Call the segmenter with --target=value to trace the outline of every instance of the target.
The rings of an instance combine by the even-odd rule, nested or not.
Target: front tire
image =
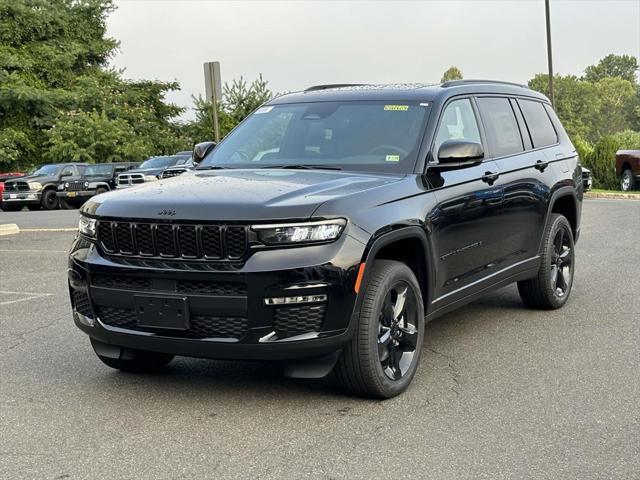
[[[52,210],[57,209],[59,205],[58,198],[54,190],[45,190],[42,194],[41,201],[41,205],[42,209],[47,210]]]
[[[621,190],[626,192],[634,190],[636,186],[635,178],[633,173],[631,169],[627,169],[622,172],[620,182],[620,186]]]
[[[570,294],[573,281],[575,263],[574,240],[570,224],[564,216],[557,214],[551,214],[548,225],[543,238],[543,249],[540,268],[536,277],[518,283],[519,294],[524,304],[529,308],[542,309],[559,309],[566,303]]]
[[[418,367],[424,336],[424,309],[420,286],[412,270],[401,262],[389,260],[378,260],[373,263],[368,277],[356,330],[351,341],[343,351],[335,369],[338,380],[346,390],[356,395],[371,398],[391,398],[401,393],[408,387]]]
[[[92,346],[96,355],[103,363],[112,368],[126,372],[143,373],[153,373],[161,370],[169,364],[175,355],[140,350],[126,349],[126,356],[121,353],[120,358],[114,358],[110,356],[101,355],[99,351],[103,349],[104,344],[91,339]],[[119,350],[124,353],[124,349]]]

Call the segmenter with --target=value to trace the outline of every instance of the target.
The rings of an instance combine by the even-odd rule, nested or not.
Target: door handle
[[[547,167],[549,163],[548,161],[538,160],[534,166],[534,168],[535,168],[541,172],[545,172],[544,171]]]
[[[482,181],[491,185],[499,178],[499,174],[500,173],[487,171],[482,177]]]

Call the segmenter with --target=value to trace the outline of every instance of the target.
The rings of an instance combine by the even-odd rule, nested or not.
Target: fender
[[[576,234],[574,240],[577,243],[580,231],[580,226],[581,206],[574,187],[570,186],[564,186],[555,190],[552,194],[547,205],[547,209],[545,217],[544,232],[548,225],[550,215],[557,200],[562,197],[570,196],[573,200],[576,213]],[[541,248],[544,235],[542,235],[540,241],[538,252]]]
[[[107,190],[111,190],[111,188],[107,182],[101,182],[90,182],[88,188],[92,189],[96,189],[102,187],[106,188]]]
[[[423,247],[426,260],[425,268],[427,276],[426,281],[426,285],[423,285],[423,300],[425,303],[425,316],[431,304],[434,281],[434,272],[432,258],[432,249],[427,235],[425,231],[422,227],[414,225],[406,226],[399,226],[392,230],[381,234],[372,236],[364,250],[362,258],[362,262],[366,264],[362,280],[362,284],[366,284],[369,280],[374,259],[379,251],[385,246],[401,240],[416,238],[420,241]],[[354,308],[354,316],[359,313],[363,297],[362,290],[357,294],[356,302]]]

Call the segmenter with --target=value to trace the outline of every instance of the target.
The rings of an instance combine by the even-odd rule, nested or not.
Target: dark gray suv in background
[[[346,389],[358,395],[388,399],[406,389],[419,366],[426,322],[515,281],[527,307],[548,309],[561,308],[570,296],[575,265],[574,245],[579,236],[583,187],[579,157],[545,96],[520,85],[484,81],[455,81],[437,85],[325,85],[278,97],[256,110],[203,159],[195,170],[176,177],[93,197],[82,208],[79,231],[69,256],[69,285],[75,324],[89,336],[95,352],[106,365],[123,370],[143,371],[162,368],[176,355],[225,359],[282,360],[289,376],[321,377],[333,370]]]

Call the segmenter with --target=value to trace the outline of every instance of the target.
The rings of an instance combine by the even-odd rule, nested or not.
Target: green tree
[[[229,83],[225,83],[223,87],[223,97],[218,107],[218,120],[222,138],[248,115],[264,103],[274,97],[273,93],[268,87],[268,83],[261,75],[249,85],[242,77]],[[193,98],[196,118],[188,127],[192,141],[197,142],[213,138],[213,112],[211,104],[199,96]]]
[[[443,74],[443,75],[441,79],[441,83],[454,80],[459,80],[463,79],[463,76],[461,70],[454,66],[452,66],[446,70]]]
[[[629,55],[620,55],[610,54],[600,60],[597,65],[588,66],[585,70],[584,80],[591,82],[596,82],[606,78],[617,77],[628,81],[633,84],[637,83],[636,73],[639,69],[638,60],[636,57]]]
[[[139,160],[156,153],[167,153],[190,145],[173,119],[182,109],[165,101],[165,93],[178,88],[177,83],[169,82],[124,80],[121,73],[107,67],[107,61],[117,51],[118,41],[106,36],[106,18],[114,8],[111,0],[0,0],[0,169],[26,168],[43,161],[66,161],[74,159],[97,162],[118,159]],[[87,135],[89,126],[106,128],[105,133]],[[93,137],[98,144],[92,147],[87,143]],[[130,147],[124,148],[122,142],[133,142]],[[79,151],[71,150],[75,144]]]

